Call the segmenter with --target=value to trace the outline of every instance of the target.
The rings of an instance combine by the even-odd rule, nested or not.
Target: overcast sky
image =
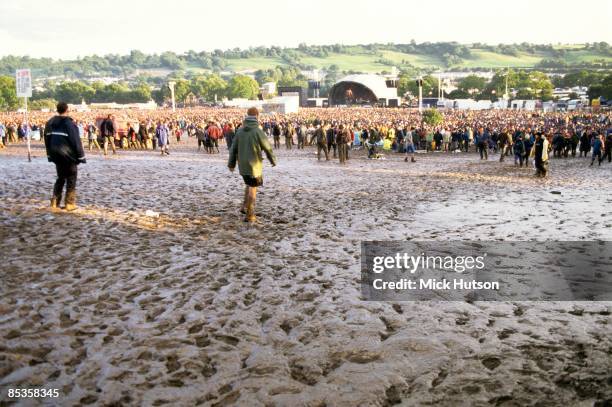
[[[0,0],[0,56],[11,54],[37,57],[72,58],[85,55],[115,53],[125,54],[134,49],[150,52],[224,49],[264,45],[295,46],[302,42],[310,44],[393,42],[398,43],[432,41],[485,42],[490,44],[519,42],[546,43],[579,43],[599,41],[612,42],[612,0],[593,0],[581,2],[568,2],[557,0],[434,0],[426,1],[394,0],[307,0],[303,1],[283,0],[172,0],[108,0],[100,1],[78,0]]]

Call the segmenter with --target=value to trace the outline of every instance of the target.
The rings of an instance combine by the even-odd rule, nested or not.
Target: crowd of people
[[[346,164],[351,150],[365,148],[369,159],[381,158],[381,152],[405,154],[404,161],[415,162],[415,152],[466,153],[473,149],[481,160],[488,160],[491,153],[498,154],[500,163],[512,156],[516,166],[527,167],[532,158],[537,177],[546,177],[548,173],[549,152],[555,158],[591,157],[590,165],[612,162],[612,125],[610,112],[586,113],[546,113],[504,110],[474,111],[443,111],[441,123],[435,125],[427,124],[418,111],[406,109],[326,108],[301,109],[298,113],[260,115],[257,109],[250,109],[246,120],[242,109],[182,109],[177,114],[166,110],[121,112],[69,112],[66,103],[59,103],[56,115],[49,120],[49,113],[33,112],[26,123],[19,113],[0,113],[0,147],[23,142],[36,133],[44,140],[48,159],[56,164],[57,177],[50,206],[57,208],[66,184],[66,210],[76,209],[75,189],[78,165],[86,162],[83,144],[86,140],[88,150],[117,154],[117,149],[156,150],[163,156],[170,154],[169,144],[193,137],[197,139],[198,150],[211,154],[220,154],[220,142],[225,144],[229,152],[228,166],[232,171],[237,163],[246,185],[242,211],[249,222],[254,221],[254,205],[257,187],[263,184],[261,160],[261,151],[265,152],[272,164],[277,164],[273,149],[280,149],[282,137],[285,149],[303,149],[307,146],[316,146],[317,160],[337,158],[341,164]]]
[[[440,125],[425,125],[418,111],[406,109],[313,108],[286,115],[261,115],[258,122],[265,134],[272,140],[274,149],[303,149],[307,146],[316,146],[318,159],[338,158],[341,163],[347,162],[351,150],[365,148],[369,158],[380,158],[383,151],[406,154],[405,160],[415,161],[415,152],[462,152],[477,151],[480,159],[487,160],[491,153],[499,153],[500,162],[512,157],[516,166],[528,166],[539,136],[547,141],[547,151],[555,158],[581,157],[590,155],[592,165],[612,160],[612,130],[609,113],[544,113],[504,110],[470,111],[445,111]],[[123,112],[71,112],[81,139],[87,142],[87,149],[116,154],[117,149],[157,150],[162,155],[170,155],[169,145],[192,137],[197,139],[198,150],[211,154],[220,153],[219,146],[224,143],[229,150],[238,129],[242,126],[242,109],[197,108],[181,110],[175,114],[167,110]],[[29,123],[25,124],[22,113],[0,113],[0,147],[25,141],[28,134],[42,135],[49,113],[35,112],[29,114]]]

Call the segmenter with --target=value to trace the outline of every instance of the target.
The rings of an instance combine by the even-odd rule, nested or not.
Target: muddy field
[[[612,404],[612,303],[561,303],[365,302],[360,295],[360,243],[364,240],[612,240],[612,165],[588,168],[587,159],[552,160],[549,180],[534,179],[532,169],[517,169],[509,162],[479,161],[475,154],[417,156],[417,163],[405,163],[399,155],[387,154],[387,160],[369,161],[356,152],[343,168],[335,161],[317,163],[312,149],[277,152],[279,166],[265,168],[264,185],[257,197],[257,225],[245,225],[238,211],[243,189],[242,179],[227,170],[225,146],[217,156],[196,152],[193,143],[171,146],[171,155],[163,158],[152,152],[123,152],[106,159],[94,152],[79,169],[77,212],[53,213],[47,207],[54,179],[54,166],[47,162],[40,145],[34,145],[34,162],[28,163],[23,145],[0,150],[0,252],[3,258],[0,274],[0,405],[7,404],[7,388],[59,388],[60,398],[44,402],[59,405],[170,405],[327,406],[448,405],[517,406],[532,405],[603,406]],[[160,213],[158,218],[145,215],[147,209]],[[22,405],[43,404],[30,400]]]

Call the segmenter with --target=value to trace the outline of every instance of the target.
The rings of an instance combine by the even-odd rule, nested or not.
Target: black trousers
[[[535,162],[536,170],[536,175],[543,177],[546,177],[548,172],[548,161],[543,161],[540,159],[535,158]]]
[[[483,159],[488,159],[488,146],[487,146],[483,143],[479,143],[478,146],[478,150],[480,154],[480,158]]]
[[[54,186],[53,195],[60,201],[65,184],[66,186],[66,196],[74,195],[76,189],[77,173],[77,164],[69,162],[59,162],[61,163],[56,163],[57,179]]]

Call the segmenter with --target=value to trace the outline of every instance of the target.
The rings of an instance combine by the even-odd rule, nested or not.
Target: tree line
[[[158,104],[162,104],[170,99],[170,89],[166,83],[158,89],[154,89],[145,82],[138,82],[131,84],[124,82],[118,82],[106,84],[100,81],[88,82],[79,80],[56,83],[48,80],[43,90],[34,90],[32,96],[30,105],[32,109],[53,108],[58,101],[64,101],[71,104],[90,103],[104,103],[108,102],[127,103],[143,103],[153,100]],[[241,75],[235,75],[227,80],[216,74],[209,74],[196,76],[188,79],[181,77],[170,77],[175,83],[175,99],[179,102],[186,102],[191,99],[211,101],[220,100],[225,97],[255,99],[259,94],[259,83],[249,76]],[[19,108],[23,102],[16,97],[15,80],[13,76],[0,76],[0,110],[13,110]]]
[[[553,91],[555,87],[568,88],[579,86],[584,86],[589,88],[587,93],[590,99],[602,97],[608,100],[612,99],[612,74],[604,72],[598,72],[582,70],[568,73],[563,76],[556,76],[551,78],[545,73],[538,71],[516,70],[497,70],[491,80],[475,75],[469,75],[459,80],[455,90],[445,94],[446,98],[455,99],[497,100],[504,95],[507,83],[508,89],[515,89],[517,99],[539,99],[544,101],[553,100]],[[418,95],[418,87],[412,73],[406,73],[402,72],[399,77],[398,92],[402,95],[408,93],[414,96]],[[438,96],[438,78],[432,75],[427,75],[423,78],[423,97]]]
[[[187,74],[175,72],[159,83],[159,87],[154,88],[142,78],[130,83],[122,81],[108,84],[98,81],[89,82],[81,80],[58,82],[48,80],[44,85],[44,89],[34,90],[31,102],[32,109],[51,108],[60,100],[74,104],[104,102],[131,103],[154,101],[160,105],[170,99],[169,81],[175,81],[175,97],[178,102],[201,101],[219,101],[224,98],[241,98],[254,99],[258,96],[260,86],[267,82],[273,82],[278,86],[299,86],[305,88],[309,85],[307,79],[300,70],[294,67],[279,66],[274,68],[256,71],[252,77],[244,75],[223,76],[216,74]],[[453,99],[469,98],[495,100],[504,94],[507,80],[508,88],[516,91],[516,97],[520,99],[532,99],[551,100],[553,89],[559,87],[589,86],[588,94],[590,99],[601,97],[612,100],[612,73],[584,70],[571,72],[564,75],[550,77],[541,71],[515,70],[497,70],[491,80],[475,75],[470,75],[459,80],[455,89],[444,96]],[[0,110],[12,110],[21,106],[15,92],[15,79],[11,76],[0,76]],[[410,94],[416,97],[418,90],[415,79],[417,74],[412,69],[400,72],[398,91],[400,95]],[[336,65],[331,65],[322,83],[320,96],[325,97],[331,87],[343,76],[354,72],[341,72]],[[423,97],[438,96],[438,78],[432,75],[424,75],[423,80]]]
[[[127,55],[110,54],[102,56],[92,55],[72,60],[57,60],[50,58],[35,58],[11,55],[0,58],[0,75],[13,75],[16,69],[30,67],[36,77],[61,77],[79,79],[106,76],[126,78],[137,75],[140,70],[153,69],[164,69],[179,71],[191,68],[199,68],[219,73],[227,70],[232,60],[255,58],[275,58],[290,66],[304,70],[314,69],[316,66],[304,62],[304,57],[324,58],[332,54],[348,55],[371,54],[384,65],[392,65],[396,63],[383,57],[382,51],[391,51],[435,57],[447,68],[460,64],[465,60],[471,58],[475,49],[513,56],[518,56],[522,53],[547,57],[540,63],[540,68],[551,67],[569,68],[573,67],[598,68],[609,68],[610,64],[604,59],[597,59],[592,62],[567,63],[563,58],[573,51],[588,51],[603,58],[612,56],[612,49],[608,43],[604,42],[593,43],[571,48],[556,47],[550,44],[531,44],[527,43],[490,45],[478,43],[467,45],[454,42],[417,43],[413,41],[406,44],[387,43],[383,44],[351,45],[314,45],[300,44],[297,48],[269,47],[253,47],[246,49],[237,48],[225,50],[203,51],[197,52],[193,50],[180,54],[169,51],[158,54],[146,54],[138,50],[133,50]],[[403,65],[410,65],[409,61],[404,61]]]

